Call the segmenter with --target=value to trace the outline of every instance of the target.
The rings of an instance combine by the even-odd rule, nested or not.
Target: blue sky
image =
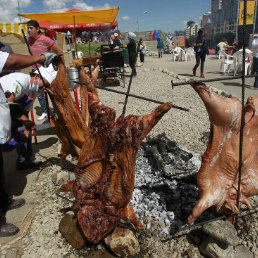
[[[1,7],[1,13],[0,22],[18,22],[19,18],[17,17],[18,7],[17,1],[20,4],[21,12],[25,13],[44,12],[51,12],[64,11],[72,8],[76,8],[82,10],[89,10],[103,8],[121,7],[120,8],[117,18],[119,25],[119,29],[124,32],[127,31],[137,31],[138,29],[137,19],[138,19],[140,31],[147,30],[154,31],[152,30],[160,29],[166,32],[172,32],[175,30],[184,30],[186,21],[193,20],[199,22],[202,15],[206,12],[210,11],[211,7],[211,0],[83,0],[85,1],[79,0],[0,0]],[[143,13],[148,10],[148,15]]]

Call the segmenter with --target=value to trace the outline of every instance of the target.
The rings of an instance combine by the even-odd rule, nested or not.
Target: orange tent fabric
[[[54,13],[42,13],[20,14],[17,15],[33,20],[44,21],[49,22],[70,23],[112,23],[114,22],[116,17],[119,10],[119,8],[111,8],[109,9],[101,9],[89,11],[74,11],[70,12]]]

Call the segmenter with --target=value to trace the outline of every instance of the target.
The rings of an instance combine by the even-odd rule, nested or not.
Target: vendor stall
[[[75,9],[70,10],[69,12],[53,13],[38,13],[22,14],[18,14],[18,15],[28,19],[42,21],[40,22],[45,22],[66,23],[75,25],[73,27],[74,37],[76,37],[76,25],[80,24],[103,23],[107,23],[111,24],[115,22],[115,19],[119,10],[119,8],[110,8],[108,9],[102,9],[87,11],[78,11]],[[76,54],[77,52],[77,46],[75,41]]]
[[[111,24],[111,22],[99,23],[92,22],[88,23],[68,23],[53,22],[43,21],[39,21],[40,27],[43,28],[60,32],[67,32],[72,30],[75,28],[77,29],[81,29],[81,31],[102,32],[113,30],[119,25],[115,19]],[[76,9],[71,9],[67,11],[65,11],[70,13],[73,12],[81,12],[80,10]]]

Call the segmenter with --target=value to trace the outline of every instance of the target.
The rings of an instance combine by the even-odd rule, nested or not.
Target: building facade
[[[191,21],[190,26],[187,27],[185,31],[185,35],[186,39],[188,39],[193,36],[196,37],[199,29],[201,28],[200,24],[195,22],[194,23],[192,22]]]
[[[211,16],[211,12],[208,12],[204,14],[201,21],[201,28],[204,28],[206,36],[205,35],[206,40],[210,42],[212,38],[212,31]]]
[[[213,36],[217,34],[224,33],[233,32],[231,33],[236,33],[238,18],[238,10],[239,0],[212,0],[211,9],[211,14],[212,30]]]
[[[216,37],[216,35],[221,34],[231,33],[235,35],[235,40],[238,40],[240,35],[242,34],[242,26],[238,26],[239,5],[241,0],[211,0],[211,21],[212,35],[213,41]],[[253,30],[253,25],[249,25],[245,27],[248,34],[252,34]],[[256,15],[255,24],[255,32],[258,32],[258,22],[257,17]],[[256,12],[257,10],[258,4],[257,6],[256,4]],[[249,1],[253,1],[251,0],[246,0]]]

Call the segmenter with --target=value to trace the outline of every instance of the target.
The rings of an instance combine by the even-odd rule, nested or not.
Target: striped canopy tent
[[[21,23],[0,23],[0,36],[5,36],[10,34],[14,34],[17,37],[23,42],[24,42],[22,31],[22,28],[24,31],[26,35],[27,29],[27,24]]]

